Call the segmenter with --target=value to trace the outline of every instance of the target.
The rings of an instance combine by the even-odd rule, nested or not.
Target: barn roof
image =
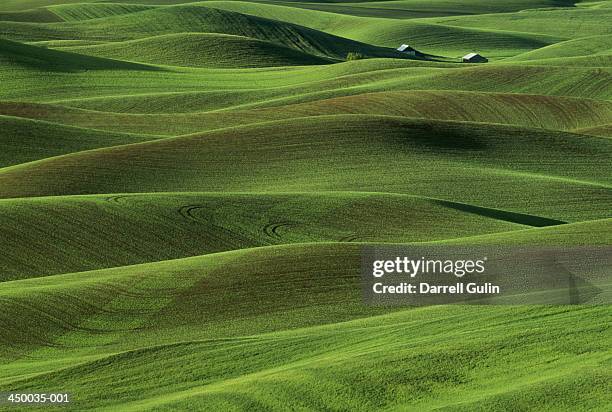
[[[396,49],[401,52],[406,51],[410,51],[415,50],[414,48],[406,44],[402,44],[401,46]]]
[[[476,53],[470,53],[468,54],[464,56],[463,55],[463,59],[470,59],[477,56],[480,56],[480,54]]]

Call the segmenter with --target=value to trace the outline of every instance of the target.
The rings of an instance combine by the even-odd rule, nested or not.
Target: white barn
[[[396,49],[398,51],[404,54],[405,54],[412,56],[416,56],[421,54],[415,49],[407,44],[402,44],[401,46]]]
[[[463,55],[462,61],[465,63],[484,63],[488,62],[488,59],[484,57],[477,53],[470,53],[464,56]]]

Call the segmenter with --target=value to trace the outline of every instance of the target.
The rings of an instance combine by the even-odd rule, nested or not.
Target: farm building
[[[477,53],[470,53],[464,56],[463,55],[462,61],[465,63],[484,63],[488,62],[488,59],[484,57]]]
[[[406,44],[402,44],[401,46],[397,48],[397,51],[410,56],[422,56],[423,54],[417,50],[410,46]]]

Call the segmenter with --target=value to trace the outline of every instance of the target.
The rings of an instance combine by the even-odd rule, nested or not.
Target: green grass
[[[0,11],[0,21],[32,22],[45,23],[61,22],[63,20],[61,18],[52,12],[47,9],[41,9],[37,9],[20,11],[10,12],[12,11],[6,12]]]
[[[395,19],[425,18],[427,17],[481,14],[511,12],[535,8],[558,7],[571,7],[581,2],[570,0],[565,1],[551,0],[514,0],[501,3],[479,0],[470,0],[466,1],[456,0],[403,0],[381,1],[321,1],[313,2],[296,0],[278,1],[272,1],[268,2],[274,4],[279,3],[301,8],[318,10],[346,15],[352,15],[366,17],[379,17]]]
[[[56,6],[74,5],[85,10],[90,10],[94,7],[104,8],[107,5],[105,3],[121,4],[122,5],[127,4],[132,8],[134,4],[147,5],[168,5],[185,3],[189,3],[189,0],[115,0],[111,1],[107,0],[91,0],[84,2],[80,0],[5,0],[0,7],[0,10],[5,11],[17,11],[41,7]],[[102,5],[95,4],[97,3],[102,3]]]
[[[5,11],[11,12],[27,10],[32,9],[39,7],[47,6],[55,4],[78,3],[80,0],[7,0],[2,3],[0,10]]]
[[[222,410],[607,411],[610,405],[611,313],[608,305],[374,307],[363,304],[360,267],[362,248],[385,245],[450,246],[608,246],[612,244],[612,71],[611,2],[562,0],[230,1],[150,0],[3,0],[0,11],[0,392],[71,392],[74,401],[65,410]],[[608,302],[612,291],[606,273],[597,274],[598,303]],[[490,58],[487,64],[462,64],[459,58],[472,50]],[[413,60],[394,52],[404,42],[427,54]],[[364,55],[365,59],[345,61],[349,53]],[[16,409],[0,402],[0,411]]]
[[[559,40],[559,38],[543,35],[536,35],[517,32],[493,30],[484,30],[480,28],[464,28],[426,22],[418,20],[405,20],[351,17],[330,13],[300,9],[292,7],[237,1],[211,1],[200,3],[203,6],[226,10],[297,24],[302,24],[306,21],[309,27],[326,32],[382,46],[395,47],[407,42],[427,54],[454,57],[460,57],[475,49],[492,57],[505,57],[546,46]]]
[[[441,198],[453,201],[538,215],[560,220],[591,219],[607,212],[610,199],[610,141],[604,138],[499,126],[432,121],[406,120],[400,117],[339,115],[267,123],[130,145],[88,151],[0,169],[0,197],[48,196],[77,194],[184,191],[324,191],[329,190],[380,191],[380,181],[385,180],[385,191]],[[574,204],[584,197],[600,201],[586,203],[577,209]],[[569,155],[572,159],[572,167],[568,169],[566,160]],[[81,171],[84,166],[88,171],[86,176]]]
[[[591,135],[606,137],[612,137],[612,124],[607,124],[605,125],[598,126],[587,128],[577,129],[576,131],[580,133],[593,134]]]
[[[199,6],[183,5],[171,7],[155,8],[137,13],[121,14],[98,19],[52,24],[40,24],[5,22],[0,22],[0,27],[8,38],[22,40],[37,41],[61,39],[98,40],[112,41],[140,39],[157,35],[191,32],[205,32],[243,36],[270,42],[312,54],[343,59],[349,51],[357,51],[367,56],[378,57],[398,56],[392,49],[374,46],[329,34],[303,26],[222,10]]]
[[[118,2],[114,3],[97,3],[75,4],[64,4],[48,7],[47,9],[59,17],[64,21],[78,21],[95,19],[109,17],[126,14],[130,14],[153,9],[155,7],[149,6],[125,3],[129,4],[121,4]]]
[[[289,66],[294,65],[327,64],[332,60],[316,56],[266,41],[252,39],[247,37],[228,35],[189,33],[157,36],[139,40],[109,43],[97,45],[70,47],[65,49],[76,53],[118,59],[130,60],[139,62],[166,65],[189,67],[219,67],[224,68]]]
[[[0,127],[3,131],[0,135],[0,143],[3,149],[0,155],[0,168],[69,153],[98,148],[140,142],[152,139],[152,138],[138,135],[114,133],[61,125],[44,121],[32,120],[0,115]]]
[[[506,30],[516,32],[533,33],[564,37],[571,39],[582,37],[605,35],[612,34],[612,29],[605,23],[609,16],[609,12],[591,8],[577,8],[572,10],[561,9],[553,10],[548,9],[538,10],[527,10],[515,13],[454,17],[448,17],[441,19],[435,19],[436,22],[451,26],[466,27],[476,27],[497,30]]]
[[[544,227],[525,230],[516,230],[512,232],[489,234],[491,235],[480,235],[459,239],[454,239],[437,242],[447,244],[459,244],[482,245],[492,244],[503,245],[540,245],[545,244],[551,246],[591,245],[602,246],[609,245],[609,231],[612,224],[612,219],[609,218],[561,225],[556,225],[553,227]]]
[[[172,136],[222,128],[234,125],[242,125],[295,118],[336,114],[370,114],[402,116],[416,118],[502,124],[526,127],[535,127],[553,130],[578,130],[585,135],[595,125],[603,125],[609,120],[612,113],[612,103],[598,100],[535,95],[416,90],[406,91],[367,93],[285,105],[281,112],[275,106],[250,109],[228,109],[215,112],[216,105],[238,105],[244,102],[251,94],[238,92],[224,95],[212,92],[146,96],[117,99],[88,100],[68,103],[75,105],[102,109],[102,104],[115,103],[114,109],[117,113],[95,111],[50,104],[31,104],[8,102],[0,102],[0,114],[36,119],[88,128],[122,132]],[[130,113],[142,111],[152,112],[157,110],[162,113]],[[187,113],[167,113],[171,109]]]
[[[509,60],[524,61],[550,59],[555,59],[606,55],[612,54],[612,36],[608,35],[604,36],[596,36],[588,37],[557,43],[550,46],[546,47],[519,55]]]
[[[466,205],[440,202],[433,199],[394,194],[341,192],[335,193],[270,194],[193,194],[183,193],[112,195],[7,200],[0,202],[0,221],[4,240],[0,242],[8,263],[3,266],[2,281],[26,275],[31,277],[60,273],[65,273],[165,260],[252,247],[307,242],[360,242],[373,240],[398,243],[466,236],[510,230],[523,227],[563,224],[554,220],[481,208],[468,209]],[[242,204],[250,204],[248,211],[241,208]],[[102,230],[91,231],[96,225]]]
[[[307,52],[335,57],[344,57],[350,50],[373,56],[391,56],[390,50],[378,49],[349,39],[385,47],[394,48],[406,40],[428,54],[457,57],[476,49],[493,57],[507,57],[545,46],[564,39],[564,34],[556,35],[516,32],[495,27],[483,29],[487,24],[459,27],[453,19],[435,24],[425,21],[370,18],[360,18],[291,7],[256,3],[212,1],[185,5],[147,9],[130,9],[119,5],[112,7],[94,5],[82,13],[103,18],[49,25],[6,22],[0,25],[11,38],[35,41],[58,39],[111,40],[109,33],[115,33],[113,39],[130,40],[162,34],[171,34],[187,32],[212,32],[245,36],[270,41]],[[81,14],[69,13],[72,9],[80,10],[77,6],[57,7],[59,17],[67,18],[76,15],[77,20],[82,18]],[[571,13],[590,13],[586,8]],[[584,18],[580,18],[590,23],[590,14]],[[61,13],[65,8],[68,17]]]
[[[0,39],[0,63],[6,71],[6,68],[26,71],[69,72],[93,70],[110,70],[114,69],[135,70],[157,70],[153,67],[121,61],[92,57],[73,53],[54,50],[49,50],[42,47],[34,46],[2,39]]]
[[[612,76],[610,68],[595,68],[548,66],[531,66],[515,64],[478,66],[391,59],[367,59],[310,68],[277,68],[250,70],[225,70],[190,68],[168,70],[153,66],[144,66],[144,70],[138,70],[137,63],[131,63],[130,69],[94,72],[75,69],[76,73],[50,72],[42,70],[26,70],[9,65],[0,70],[0,76],[8,87],[0,91],[0,99],[36,102],[52,102],[101,111],[148,113],[198,111],[235,107],[240,108],[271,107],[341,96],[381,91],[414,90],[456,90],[458,85],[465,91],[532,94],[580,97],[604,100],[612,98],[612,90],[607,87]],[[24,82],[28,82],[29,88],[19,87]],[[116,61],[102,60],[110,66]],[[39,51],[45,49],[31,47]]]
[[[150,265],[3,283],[0,293],[4,296],[2,318],[8,322],[14,351],[27,351],[31,358],[54,359],[45,365],[24,359],[7,366],[2,389],[25,391],[43,385],[51,390],[70,387],[82,408],[114,407],[114,399],[100,396],[104,390],[121,394],[125,408],[216,408],[226,404],[241,409],[253,407],[283,409],[295,402],[331,408],[339,402],[360,410],[388,407],[473,407],[484,402],[509,407],[518,403],[528,407],[569,405],[598,407],[607,399],[606,362],[609,357],[604,323],[611,316],[607,307],[472,307],[448,306],[400,311],[382,315],[383,309],[363,307],[358,286],[358,246],[325,244],[253,249]],[[33,302],[24,309],[26,319],[40,319],[15,327],[5,315],[23,302]],[[548,392],[573,385],[585,385],[579,396],[555,396],[550,400]],[[5,359],[15,358],[16,352],[4,352]],[[142,276],[154,269],[156,277]],[[270,274],[269,267],[277,268],[276,274]],[[180,343],[170,337],[181,335]]]

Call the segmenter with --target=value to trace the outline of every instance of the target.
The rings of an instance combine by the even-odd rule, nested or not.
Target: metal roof
[[[470,53],[468,54],[464,56],[463,55],[463,59],[470,59],[477,56],[481,56],[477,53]]]
[[[410,46],[406,44],[402,44],[401,46],[396,49],[401,52],[408,50],[416,50]]]

